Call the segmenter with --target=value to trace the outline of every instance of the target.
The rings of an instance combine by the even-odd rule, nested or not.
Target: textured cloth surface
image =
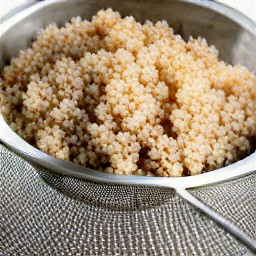
[[[119,186],[93,183],[51,174],[37,168],[36,169],[0,144],[0,233],[0,255],[246,255],[246,248],[214,223],[181,199],[170,189],[165,189]],[[248,234],[255,239],[255,199],[256,191],[254,174],[241,179],[210,187],[191,190],[194,195],[225,217],[232,221]]]

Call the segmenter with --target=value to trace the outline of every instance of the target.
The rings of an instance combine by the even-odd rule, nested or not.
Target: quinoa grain
[[[252,150],[256,134],[256,76],[248,71],[245,67],[228,65],[218,59],[218,52],[214,46],[209,46],[204,38],[190,39],[187,43],[169,27],[165,21],[139,23],[132,17],[121,18],[119,13],[109,9],[99,11],[90,21],[74,18],[62,28],[52,25],[48,26],[38,34],[37,39],[29,49],[20,52],[18,57],[11,60],[11,64],[3,69],[1,85],[2,89],[1,97],[2,113],[12,129],[27,141],[39,149],[55,157],[110,173],[121,174],[169,176],[196,175],[237,161]]]

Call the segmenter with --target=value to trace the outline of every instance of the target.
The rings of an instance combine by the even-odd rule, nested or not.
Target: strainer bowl
[[[36,32],[50,23],[61,25],[75,16],[80,16],[84,19],[89,19],[100,9],[110,7],[124,15],[131,15],[141,22],[148,20],[167,20],[171,27],[186,39],[191,35],[195,37],[200,36],[206,38],[209,43],[215,45],[220,53],[220,58],[231,64],[241,64],[247,66],[251,71],[256,72],[256,26],[254,22],[240,13],[226,6],[211,1],[191,0],[176,0],[154,1],[139,0],[120,1],[112,0],[108,1],[100,0],[78,0],[72,1],[63,0],[59,1],[48,1],[39,3],[20,12],[1,24],[0,35],[0,70],[10,59],[18,54],[19,50],[28,48]],[[114,175],[100,172],[65,161],[54,158],[31,146],[10,129],[3,117],[0,113],[0,141],[12,150],[34,166],[43,170],[75,178],[88,180],[93,182],[122,185],[174,188],[180,196],[198,208],[238,238],[252,250],[256,250],[253,241],[230,223],[223,219],[206,206],[196,199],[185,189],[199,187],[221,182],[251,174],[256,171],[256,156],[255,152],[242,160],[214,171],[195,176],[174,178],[133,176]]]

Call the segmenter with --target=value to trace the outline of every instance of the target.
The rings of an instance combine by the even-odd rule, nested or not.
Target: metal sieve
[[[220,51],[220,57],[226,61],[233,64],[241,63],[253,71],[256,72],[256,27],[255,23],[235,10],[211,1],[190,0],[142,1],[131,0],[127,1],[84,1],[80,0],[72,1],[64,1],[50,1],[39,3],[15,15],[1,24],[0,51],[0,64],[1,68],[8,63],[9,58],[17,55],[19,50],[27,48],[30,44],[33,37],[38,29],[54,22],[61,25],[74,16],[79,16],[90,19],[92,15],[100,9],[110,7],[118,11],[123,15],[133,15],[137,20],[142,21],[149,19],[166,19],[172,27],[186,39],[190,36],[204,36],[210,44],[214,44]],[[211,172],[189,177],[173,178],[148,177],[115,175],[103,173],[52,157],[31,146],[10,129],[0,113],[0,141],[31,164],[41,171],[43,176],[51,175],[46,171],[66,176],[104,184],[110,184],[128,187],[138,186],[145,193],[143,197],[152,196],[152,191],[156,188],[172,188],[183,198],[216,222],[248,247],[251,251],[256,252],[256,242],[235,225],[218,214],[191,194],[188,189],[196,188],[224,182],[251,174],[256,172],[256,152],[244,159],[228,166]],[[137,200],[138,194],[134,193],[130,200]],[[166,197],[164,193],[154,199],[161,202],[161,196]]]

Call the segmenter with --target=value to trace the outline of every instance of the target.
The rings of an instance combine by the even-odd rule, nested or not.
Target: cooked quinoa
[[[160,176],[173,176],[194,175],[226,165],[238,160],[252,151],[256,133],[256,76],[241,66],[232,66],[218,60],[218,52],[214,46],[209,46],[204,38],[191,39],[186,43],[180,36],[175,34],[165,21],[139,23],[132,17],[121,18],[118,12],[108,9],[99,11],[90,21],[72,18],[71,22],[60,28],[53,24],[48,26],[37,35],[37,39],[28,50],[20,52],[18,57],[11,60],[11,64],[5,67],[2,73],[1,90],[2,113],[11,128],[28,142],[44,152],[58,158],[71,161],[77,164],[109,173]]]

